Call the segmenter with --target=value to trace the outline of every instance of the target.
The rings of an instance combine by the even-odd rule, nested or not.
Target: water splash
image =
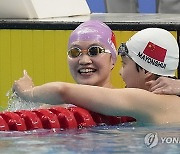
[[[41,104],[43,103],[40,103],[28,102],[22,99],[18,96],[17,95],[14,91],[13,93],[12,90],[9,90],[6,95],[8,98],[8,105],[7,110],[9,111],[13,111],[25,109],[30,110],[38,108],[43,105]]]

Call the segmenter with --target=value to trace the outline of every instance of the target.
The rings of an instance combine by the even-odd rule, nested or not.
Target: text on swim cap
[[[157,67],[160,67],[164,69],[166,68],[166,64],[164,63],[154,59],[148,56],[143,53],[141,53],[139,52],[137,56],[139,57],[146,62]]]

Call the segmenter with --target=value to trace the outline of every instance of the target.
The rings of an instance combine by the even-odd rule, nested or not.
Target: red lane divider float
[[[38,129],[43,128],[43,127],[42,123],[40,119],[36,113],[29,110],[21,110],[14,112],[20,116],[20,118],[24,119],[27,129],[28,130]]]
[[[85,127],[96,126],[100,124],[115,125],[122,123],[129,122],[133,122],[137,121],[134,118],[125,116],[122,117],[108,116],[93,112],[87,110],[79,107],[74,107],[64,108],[59,106],[55,106],[47,109],[25,110],[20,110],[12,112],[8,111],[0,112],[0,131],[22,131],[38,129],[49,129],[56,128],[69,129]]]
[[[0,131],[9,130],[9,128],[7,122],[3,119],[4,118],[0,116]]]
[[[57,114],[55,115],[59,118],[58,119],[60,126],[60,128],[67,129],[77,128],[78,127],[77,122],[77,120],[76,120],[74,115],[72,111],[71,113],[68,109],[58,106],[59,107],[53,107],[49,109],[52,113]]]
[[[6,122],[9,128],[9,130],[14,130],[23,131],[27,130],[27,127],[26,127],[24,119],[23,119],[17,114],[13,112],[3,112],[5,113],[0,113],[0,115]]]
[[[72,107],[68,108],[69,110],[70,111],[74,114],[74,115],[78,125],[78,127],[86,127],[95,126],[96,124],[94,121],[94,120],[91,115],[90,112],[82,108],[78,107]]]
[[[60,125],[57,117],[55,113],[54,115],[50,110],[46,109],[37,109],[39,110],[34,110],[31,112],[35,112],[40,119],[42,123],[44,129],[59,128],[60,128]]]

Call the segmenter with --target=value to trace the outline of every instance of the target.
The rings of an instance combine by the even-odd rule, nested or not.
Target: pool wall
[[[168,20],[166,17],[163,21],[163,24],[157,21],[157,16],[148,16],[146,19],[149,17],[156,21],[150,20],[144,21],[145,17],[139,14],[125,16],[124,14],[110,15],[112,14],[91,14],[90,16],[82,17],[75,17],[51,19],[35,20],[17,20],[19,19],[14,20],[8,19],[4,20],[0,19],[0,106],[5,107],[7,106],[7,99],[6,93],[11,89],[13,82],[21,77],[25,68],[31,77],[32,77],[35,84],[36,85],[42,84],[46,82],[57,81],[70,82],[74,83],[74,82],[70,74],[67,62],[67,44],[69,36],[72,30],[76,28],[80,23],[84,21],[89,20],[89,18],[101,20],[108,24],[113,30],[116,36],[117,42],[117,47],[122,42],[124,42],[137,31],[147,27],[161,27],[171,31],[173,35],[177,38],[177,27],[169,26],[164,20]],[[115,87],[120,88],[124,86],[124,84],[119,74],[119,70],[121,66],[120,57],[118,57],[117,64],[113,70],[111,79],[112,83]]]

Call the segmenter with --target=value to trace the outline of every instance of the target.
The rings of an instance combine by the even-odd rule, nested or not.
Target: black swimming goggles
[[[126,56],[130,58],[131,58],[129,54],[127,53],[129,52],[127,47],[126,44],[127,43],[121,43],[120,47],[118,49],[118,55],[123,56],[121,57]]]
[[[100,46],[90,46],[87,50],[87,54],[91,57],[97,56],[98,55],[102,53],[112,53],[108,50],[107,50]],[[71,48],[68,52],[68,56],[72,58],[75,58],[81,56],[83,52],[81,51],[83,50],[77,47],[75,47]]]

